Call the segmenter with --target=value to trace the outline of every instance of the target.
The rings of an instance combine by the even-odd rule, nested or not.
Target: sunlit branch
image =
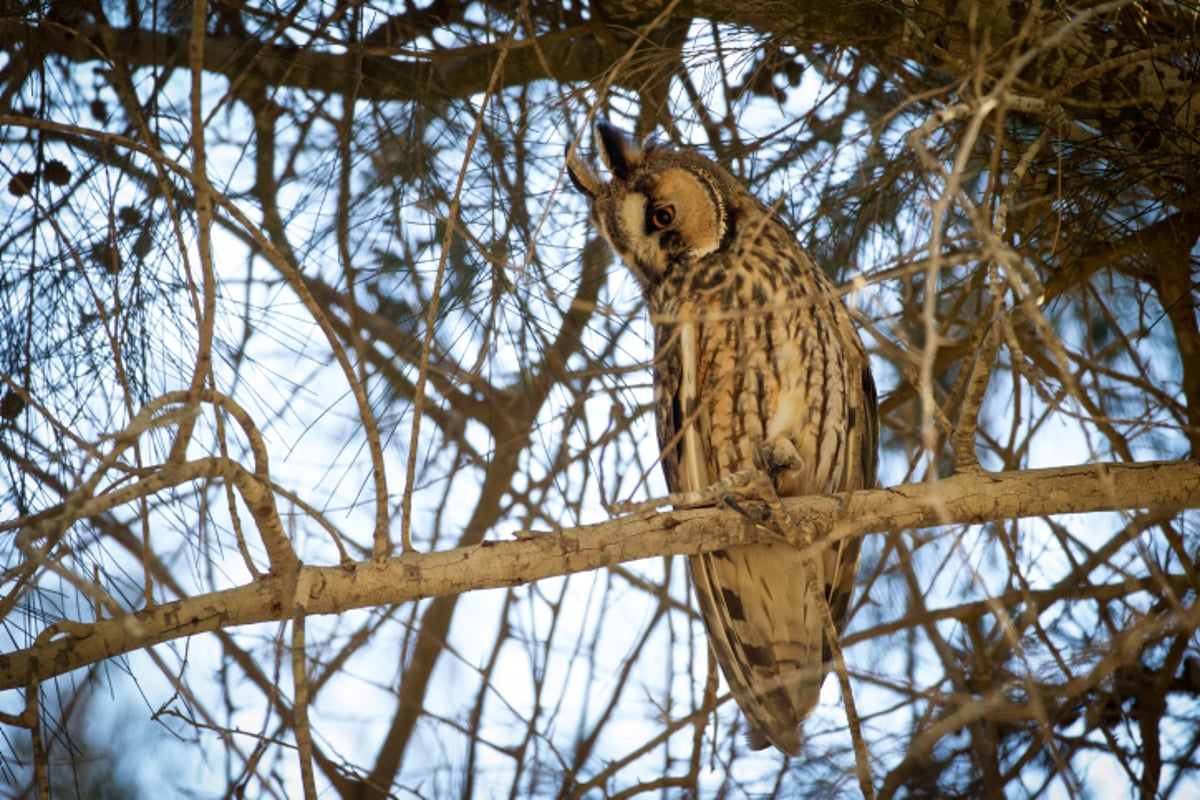
[[[658,513],[643,513],[553,533],[529,533],[515,541],[494,542],[341,567],[299,567],[300,574],[270,574],[251,584],[178,601],[89,625],[73,622],[62,636],[44,635],[41,646],[0,656],[0,690],[16,687],[143,647],[216,629],[284,618],[292,613],[291,586],[312,586],[304,606],[309,614],[333,614],[351,609],[523,584],[549,577],[586,571],[653,556],[696,554],[754,542],[778,541],[778,535],[750,525],[744,516],[725,510],[693,509]],[[936,482],[906,485],[839,496],[801,498],[784,502],[802,530],[816,532],[818,540],[832,541],[875,532],[1058,514],[1126,510],[1136,508],[1163,510],[1200,507],[1200,463],[1189,461],[1091,465],[1004,473],[964,474]]]

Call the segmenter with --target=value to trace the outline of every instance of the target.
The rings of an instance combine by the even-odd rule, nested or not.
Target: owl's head
[[[725,169],[701,155],[652,142],[639,145],[606,121],[596,123],[599,152],[611,179],[606,182],[569,147],[566,166],[572,183],[590,200],[592,221],[647,290],[659,285],[673,269],[683,268],[726,248],[732,239],[738,214],[749,196]]]

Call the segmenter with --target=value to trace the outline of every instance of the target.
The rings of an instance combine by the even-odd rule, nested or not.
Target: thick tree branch
[[[515,585],[655,556],[696,554],[752,542],[777,540],[777,535],[753,527],[738,513],[712,509],[692,509],[651,514],[638,514],[555,533],[528,533],[516,541],[494,542],[343,567],[301,567],[300,585],[313,587],[304,605],[309,614],[331,614],[357,608]],[[802,498],[785,501],[793,518],[830,541],[874,532],[1060,514],[1149,509],[1160,511],[1200,507],[1200,461],[1089,465],[1017,472],[963,474],[935,483],[907,485],[840,496]],[[0,656],[0,690],[16,688],[143,647],[222,628],[290,617],[297,575],[272,574],[251,584],[165,604],[116,619],[107,619],[91,624],[64,622],[49,627],[32,648]]]
[[[419,57],[399,58],[374,52],[329,52],[306,47],[269,43],[216,33],[206,38],[204,68],[238,82],[246,90],[261,87],[289,87],[335,94],[351,91],[362,100],[428,100],[441,97],[467,97],[484,91],[500,56],[501,46],[481,46],[435,52]],[[81,64],[115,57],[131,68],[171,69],[187,67],[179,55],[188,37],[143,29],[125,29],[89,24],[73,29],[21,20],[0,21],[0,42],[37,40],[43,49]],[[614,58],[599,39],[581,28],[512,43],[500,77],[500,86],[524,85],[544,78],[567,82],[594,80]],[[111,42],[112,53],[101,42]]]
[[[1029,63],[1017,82],[1019,91],[1050,97],[1081,118],[1114,122],[1130,109],[1186,131],[1195,127],[1195,83],[1172,57],[1193,50],[1200,26],[1195,12],[1166,6],[1154,9],[1154,20],[1137,18],[1147,10],[1132,2],[1107,2],[1064,19],[1051,9],[1030,25],[1028,5],[979,1],[913,0],[902,3],[732,2],[728,0],[696,0],[678,17],[718,21],[776,36],[783,30],[791,42],[848,45],[884,61],[914,61],[928,69],[963,75],[984,66],[999,80],[1011,47],[1027,48]],[[594,81],[622,57],[620,36],[665,10],[670,0],[610,0],[593,5],[593,14],[610,22],[571,26],[508,44],[485,44],[397,57],[393,50],[369,46],[357,51],[352,43],[335,52],[226,35],[208,35],[204,56],[205,68],[248,86],[290,87],[334,93],[350,90],[366,100],[424,100],[438,96],[467,97],[485,90],[503,47],[509,48],[498,83],[500,87],[524,85],[547,78],[563,83]],[[37,41],[41,49],[81,63],[119,57],[129,67],[179,68],[185,35],[87,24],[72,28],[17,19],[0,23],[0,41]],[[1172,152],[1177,144],[1161,140]],[[1146,34],[1151,26],[1159,37]]]

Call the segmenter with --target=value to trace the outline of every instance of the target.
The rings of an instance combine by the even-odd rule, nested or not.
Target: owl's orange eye
[[[655,209],[651,215],[651,222],[654,228],[660,230],[667,228],[673,221],[675,217],[675,210],[673,204]]]

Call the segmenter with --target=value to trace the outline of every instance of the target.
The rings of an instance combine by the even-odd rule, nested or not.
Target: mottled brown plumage
[[[672,492],[697,491],[752,469],[767,473],[780,496],[831,493],[874,486],[878,437],[875,390],[864,348],[831,281],[806,255],[782,223],[723,168],[698,154],[654,144],[638,146],[605,122],[597,126],[601,155],[612,177],[607,183],[572,154],[567,166],[573,183],[591,200],[593,222],[642,283],[655,327],[654,390],[662,466]],[[816,704],[829,659],[820,605],[827,602],[839,631],[844,623],[857,569],[859,545],[855,539],[827,547],[808,564],[796,549],[780,544],[751,545],[690,558],[696,594],[714,652],[736,700],[750,721],[752,747],[772,745],[794,755],[801,747],[799,726]]]

